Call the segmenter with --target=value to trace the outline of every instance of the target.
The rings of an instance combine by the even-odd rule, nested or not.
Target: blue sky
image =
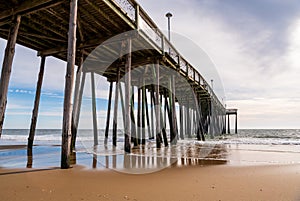
[[[300,128],[300,80],[300,62],[299,58],[300,48],[300,2],[296,0],[254,0],[250,1],[228,0],[166,0],[162,1],[154,0],[149,1],[143,0],[137,0],[162,30],[168,26],[165,14],[170,11],[174,14],[171,20],[173,34],[183,35],[206,52],[214,63],[225,88],[225,95],[227,107],[239,108],[239,128]],[[16,51],[8,97],[7,111],[4,128],[29,128],[40,59],[36,56],[36,52],[18,46]],[[38,128],[61,128],[64,81],[66,64],[53,58],[47,58],[46,63],[45,78],[42,91]],[[187,48],[175,37],[173,41],[178,49],[185,56],[196,62]],[[99,105],[100,128],[104,125],[105,107],[103,100]],[[3,61],[4,52],[6,41],[0,39],[0,61]],[[108,93],[102,93],[103,87],[98,86],[101,97],[106,97]],[[208,82],[212,77],[207,77]]]

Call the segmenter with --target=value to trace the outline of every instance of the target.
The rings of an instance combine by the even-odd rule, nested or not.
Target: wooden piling
[[[142,123],[141,144],[144,145],[145,145],[145,138],[146,140],[145,135],[145,99],[146,96],[145,81],[143,76],[142,81],[142,90],[141,88],[142,92],[142,114],[141,116],[142,120],[141,118]]]
[[[138,88],[138,100],[137,121],[137,144],[140,145],[141,143],[141,88]],[[140,84],[140,78],[139,80],[139,86]]]
[[[159,71],[160,66],[159,64],[159,60],[157,60],[157,63],[155,65],[156,83],[155,88],[155,92],[156,108],[156,146],[157,148],[161,148],[161,120],[160,107],[161,109],[160,96],[159,98],[160,93],[159,88],[160,90],[160,75]]]
[[[235,114],[235,134],[239,133],[238,132],[237,127],[237,120],[238,122],[237,118],[237,114]]]
[[[72,133],[71,146],[71,150],[75,149],[75,145],[76,141],[77,133],[79,118],[80,109],[81,105],[81,100],[83,91],[81,92],[80,84],[82,84],[80,80],[82,75],[83,53],[82,55],[81,53],[80,62],[77,69],[76,76],[75,84],[74,97],[73,105],[72,122],[72,130],[71,128]]]
[[[74,125],[72,127],[72,138],[71,145],[73,150],[75,147],[77,135],[77,131],[79,123],[79,120],[81,108],[82,99],[84,87],[85,86],[86,72],[83,72],[80,85],[79,93],[77,98],[79,99],[75,101],[77,105],[76,110],[72,112],[76,114],[73,115],[73,121]]]
[[[189,139],[190,137],[191,139],[191,123],[190,108],[190,97],[187,97],[187,101],[186,112],[186,126],[187,124],[186,129],[187,127],[186,131]]]
[[[110,82],[109,93],[108,105],[107,112],[106,126],[105,133],[105,139],[104,143],[107,144],[109,130],[110,118],[111,109],[112,95],[113,86],[113,82]]]
[[[96,104],[95,83],[94,72],[91,72],[91,86],[92,102],[92,107],[93,125],[94,141],[94,146],[98,145],[98,136],[97,119],[97,115]]]
[[[131,109],[130,113],[131,121],[131,142],[135,143],[134,144],[134,146],[137,146],[137,138],[136,140],[137,136],[136,125],[134,111],[134,86],[132,86],[131,104]]]
[[[165,111],[163,111],[162,104],[162,103],[161,101],[161,103],[160,112],[161,116],[160,121],[162,126],[161,127],[162,135],[165,148],[166,147],[168,147],[168,141],[166,129],[166,115],[167,111],[169,111],[167,102],[167,98],[165,96],[165,109],[166,107]],[[162,96],[161,97],[167,94],[164,93],[160,95]],[[164,115],[165,117],[162,116]],[[162,101],[162,98],[161,99],[161,100]]]
[[[150,121],[149,114],[149,110],[147,109],[149,109],[148,105],[148,101],[147,94],[145,96],[145,103],[146,117],[147,124],[148,136],[149,140],[150,139],[152,134],[151,133]]]
[[[177,123],[176,113],[175,100],[175,77],[173,74],[170,79],[170,92],[169,96],[170,100],[170,112],[172,124],[171,142],[173,145],[177,143],[178,130]]]
[[[71,136],[72,114],[72,110],[71,106],[72,100],[73,82],[74,78],[74,71],[76,52],[76,34],[77,12],[77,0],[70,0],[70,16],[69,23],[68,44],[67,65],[67,69],[65,79],[65,87],[63,120],[62,133],[62,140],[61,163],[61,168],[65,169],[70,167],[70,152]]]
[[[28,149],[32,149],[35,133],[37,120],[38,116],[39,104],[40,100],[41,90],[42,87],[44,74],[45,62],[46,57],[42,55],[41,59],[40,70],[39,72],[37,84],[35,98],[34,104],[34,108],[32,112],[31,124],[30,129],[28,140],[27,150]]]
[[[122,87],[121,82],[120,85],[119,89],[120,95],[121,105],[122,113],[123,125],[125,125],[125,110],[124,99]]]
[[[127,41],[127,52],[125,68],[125,74],[126,72],[125,81],[125,123],[124,127],[125,127],[124,145],[124,149],[126,153],[130,153],[131,151],[131,145],[130,141],[131,135],[131,118],[130,111],[131,107],[130,103],[131,103],[130,99],[131,95],[131,75],[132,53],[131,55],[132,49],[132,43],[131,38],[128,38]]]
[[[153,112],[155,108],[154,103],[154,92],[153,88],[150,92],[150,96],[151,112],[151,137],[149,137],[150,140],[154,139],[154,129],[155,131],[154,124],[154,112]]]
[[[180,137],[183,141],[184,137],[184,133],[183,122],[183,108],[182,104],[179,104],[179,110],[180,124]]]
[[[114,110],[113,127],[113,138],[112,136],[113,142],[113,146],[117,146],[117,131],[118,115],[118,107],[119,99],[118,101],[119,97],[119,89],[120,73],[120,67],[118,67],[117,72],[117,78],[115,86],[116,86],[115,89],[115,95],[114,106]]]
[[[1,138],[3,124],[4,122],[6,108],[7,98],[8,87],[11,74],[12,65],[15,51],[15,47],[19,28],[21,20],[21,15],[16,15],[18,16],[13,16],[12,22],[11,23],[7,41],[2,68],[0,83],[0,136]]]
[[[228,122],[228,128],[227,126],[228,131],[227,131],[229,135],[230,133],[230,115],[228,113],[228,119],[227,124]]]

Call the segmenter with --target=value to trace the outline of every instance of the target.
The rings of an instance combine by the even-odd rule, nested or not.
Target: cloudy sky
[[[222,80],[225,91],[226,104],[228,108],[239,108],[239,128],[300,128],[300,61],[299,57],[300,51],[300,2],[296,0],[255,0],[249,1],[229,0],[137,0],[161,29],[167,28],[166,12],[172,12],[173,16],[171,20],[173,35],[178,34],[184,36],[206,52],[213,62]],[[18,46],[16,52],[9,91],[7,113],[4,128],[29,128],[39,64],[39,59],[34,51]],[[64,79],[66,65],[62,62],[49,57],[46,62],[46,68],[38,128],[61,128]],[[189,52],[175,36],[173,41],[180,52],[187,58],[195,52]],[[0,61],[2,61],[6,42],[0,39]],[[207,77],[208,82],[212,77]]]
[[[164,16],[167,12],[172,12],[171,28],[174,32],[184,35],[195,43],[206,52],[213,61],[224,84],[227,107],[239,109],[239,128],[300,128],[300,21],[300,2],[296,0],[253,0],[249,1],[229,0],[150,0],[139,0],[139,2],[161,28],[167,28],[167,21]]]

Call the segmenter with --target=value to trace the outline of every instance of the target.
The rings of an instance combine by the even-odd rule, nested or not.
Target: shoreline
[[[299,145],[270,145],[236,144],[186,143],[179,143],[179,146],[162,147],[161,149],[157,149],[150,146],[149,147],[133,148],[131,154],[124,154],[123,150],[119,148],[115,148],[110,145],[106,146],[102,144],[96,147],[77,147],[76,152],[71,153],[71,165],[75,164],[85,166],[91,169],[97,168],[102,169],[109,168],[114,169],[131,168],[148,168],[159,169],[171,166],[177,167],[186,166],[224,165],[231,166],[248,166],[271,165],[287,165],[300,164],[300,158]],[[0,168],[27,168],[25,167],[36,168],[60,167],[60,159],[61,149],[59,145],[39,144],[35,144],[31,153],[27,153],[27,145],[19,142],[14,144],[0,144]]]
[[[173,153],[171,148],[149,152],[157,157],[140,156],[137,151],[130,155],[120,154],[118,149],[114,152],[107,151],[100,155],[105,149],[100,148],[93,154],[78,151],[71,159],[72,168],[65,170],[60,169],[60,147],[55,145],[34,145],[32,156],[27,156],[26,145],[0,145],[0,192],[2,200],[43,200],[47,201],[54,200],[113,200],[152,201],[219,200],[238,201],[243,200],[290,200],[295,201],[300,199],[300,155],[297,151],[298,146],[249,145],[206,146],[190,146],[184,152],[178,151]],[[174,156],[174,154],[188,157],[173,161],[162,156]],[[206,158],[196,158],[196,151],[203,154],[209,152]],[[175,147],[177,151],[180,147]]]

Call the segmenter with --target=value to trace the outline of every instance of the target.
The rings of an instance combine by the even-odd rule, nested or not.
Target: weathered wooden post
[[[151,112],[151,137],[148,138],[152,140],[153,138],[154,140],[154,129],[155,131],[154,126],[154,111],[153,113],[154,107],[154,100],[153,102],[154,93],[152,89],[150,92],[150,96]]]
[[[131,142],[134,142],[134,146],[137,146],[137,142],[136,138],[137,134],[135,121],[134,110],[134,86],[132,86],[131,104],[131,109],[130,113],[131,119]]]
[[[122,87],[120,82],[120,84],[119,90],[120,94],[121,105],[122,113],[123,125],[125,125],[125,112],[124,99]]]
[[[85,82],[86,76],[86,72],[83,72],[81,80],[80,87],[79,91],[78,96],[73,96],[77,99],[74,100],[74,104],[77,105],[76,108],[76,110],[75,111],[73,106],[73,118],[72,135],[72,140],[71,145],[73,150],[75,147],[77,135],[77,131],[79,122],[79,119],[81,108],[82,99]]]
[[[30,130],[28,139],[28,143],[27,147],[28,149],[32,149],[35,133],[37,120],[38,116],[39,105],[40,99],[41,91],[43,80],[44,73],[45,61],[46,57],[44,56],[41,57],[40,71],[38,77],[37,85],[36,90],[34,105],[34,110],[33,108],[32,114]]]
[[[142,122],[142,129],[141,144],[144,145],[145,145],[145,127],[146,129],[145,124],[145,104],[146,94],[145,83],[145,79],[143,76],[142,81],[142,109],[141,107],[142,111],[142,116],[141,114],[142,120],[141,118]]]
[[[137,144],[140,145],[141,143],[141,88],[138,87],[138,101],[137,116],[137,137],[136,141],[137,139]],[[139,86],[140,84],[140,77],[139,79]]]
[[[228,131],[227,131],[229,135],[230,133],[230,115],[228,113],[228,119],[227,124],[228,122],[228,128],[227,126]]]
[[[92,101],[92,109],[93,121],[93,125],[94,141],[94,146],[98,145],[98,136],[97,119],[97,115],[96,104],[95,83],[94,72],[91,72],[91,85]]]
[[[117,78],[115,86],[116,86],[115,89],[115,95],[114,106],[114,110],[113,127],[113,138],[112,136],[113,142],[113,146],[117,146],[117,128],[118,118],[118,114],[119,92],[120,73],[120,68],[118,65],[117,74]]]
[[[190,108],[190,97],[187,97],[186,113],[186,119],[187,125],[186,127],[188,138],[191,138],[191,123]]]
[[[156,142],[157,148],[161,148],[161,117],[160,110],[161,106],[160,99],[159,94],[160,96],[160,86],[159,88],[160,82],[160,76],[159,72],[160,64],[159,66],[159,61],[158,59],[155,65],[156,79],[155,92],[156,108]]]
[[[235,115],[235,134],[237,134],[237,112]]]
[[[106,124],[105,135],[105,139],[104,143],[107,144],[109,130],[110,118],[111,109],[112,95],[113,83],[111,80],[110,84],[109,93],[108,105],[107,114]]]
[[[166,122],[167,120],[166,115],[168,111],[169,112],[168,104],[168,100],[167,99],[165,89],[163,94],[161,94],[161,97],[165,96],[165,110],[163,110],[162,101],[162,97],[161,100],[161,106],[160,108],[161,112],[160,110],[161,118],[161,129],[164,145],[166,147],[168,147],[168,141],[166,129]],[[168,117],[170,118],[170,114],[168,113]],[[170,128],[172,128],[171,126],[170,124]],[[165,117],[163,117],[164,115]]]
[[[13,16],[8,36],[4,57],[0,82],[0,136],[1,138],[3,124],[4,122],[4,118],[6,109],[7,97],[8,87],[11,74],[13,59],[15,51],[15,47],[19,28],[21,20],[21,15],[16,15],[18,16]]]
[[[147,125],[148,135],[149,140],[150,139],[152,135],[151,132],[150,122],[148,106],[148,100],[147,95],[146,93],[145,98],[146,116]]]
[[[131,53],[132,49],[132,41],[130,37],[129,39],[128,37],[127,42],[128,53],[126,57],[125,72],[126,73],[125,80],[125,126],[124,124],[125,129],[125,133],[124,140],[125,138],[124,145],[124,149],[126,153],[130,153],[131,151],[131,145],[130,141],[131,137],[131,114],[130,116],[131,104],[130,98],[131,90],[131,66],[132,60],[131,62],[132,57]]]
[[[183,108],[182,103],[180,103],[179,108],[180,123],[180,137],[183,141],[184,137],[183,124]]]
[[[172,123],[172,129],[173,131],[171,135],[171,140],[172,144],[176,144],[177,142],[178,131],[177,122],[176,114],[175,99],[175,77],[173,74],[170,79],[170,112]]]
[[[72,101],[72,96],[74,76],[74,71],[76,52],[76,34],[77,12],[77,6],[78,0],[70,0],[70,14],[69,25],[68,42],[67,65],[67,69],[65,79],[64,103],[63,121],[62,132],[62,138],[61,161],[61,169],[65,169],[70,167],[70,154],[71,136],[72,114],[72,109],[71,105]]]
[[[71,148],[72,150],[75,149],[76,140],[77,134],[79,113],[81,105],[81,100],[83,91],[82,91],[81,90],[80,84],[84,84],[85,83],[81,83],[80,78],[81,80],[82,73],[83,55],[82,53],[81,55],[80,62],[78,65],[76,75],[75,85],[74,96],[73,104],[72,123],[72,133]],[[83,87],[82,89],[83,90]]]

